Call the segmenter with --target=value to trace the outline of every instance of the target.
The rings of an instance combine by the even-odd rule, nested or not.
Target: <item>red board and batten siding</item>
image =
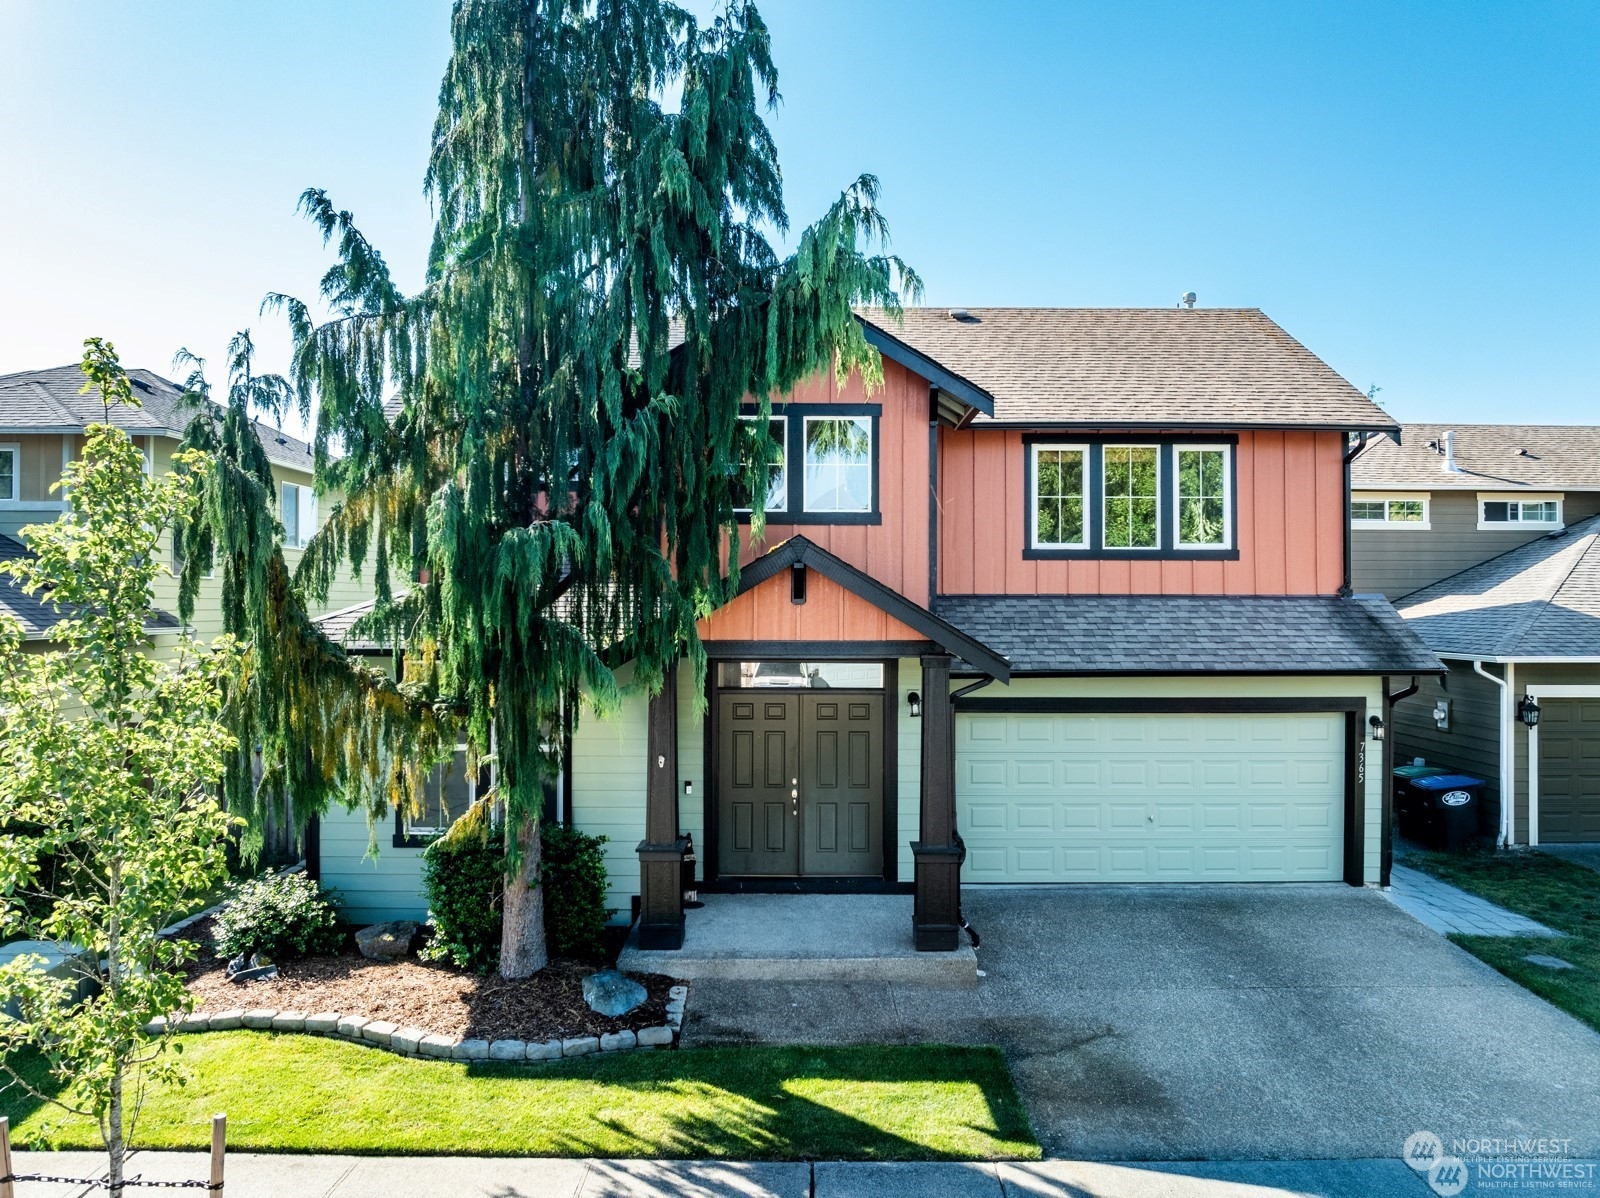
[[[784,571],[737,597],[696,624],[700,638],[706,641],[853,641],[870,642],[923,640],[923,635],[815,570],[810,570],[805,604],[793,604],[788,570]]]
[[[884,385],[868,393],[856,373],[842,386],[828,373],[798,388],[785,398],[796,404],[861,403],[882,405],[878,428],[878,501],[882,519],[880,524],[780,524],[781,516],[769,521],[762,541],[742,548],[742,565],[798,533],[923,607],[929,604],[928,467],[929,384],[892,361],[884,360]],[[791,469],[802,468],[799,446],[791,447]],[[788,605],[787,584],[783,586],[783,603]],[[869,639],[844,635],[834,639]]]
[[[1344,528],[1342,434],[1328,431],[1246,431],[1237,435],[1237,560],[1031,560],[1022,556],[1026,536],[1024,500],[1027,455],[1021,430],[945,430],[940,435],[939,480],[940,506],[939,591],[948,594],[1127,594],[1332,595],[1342,585]]]

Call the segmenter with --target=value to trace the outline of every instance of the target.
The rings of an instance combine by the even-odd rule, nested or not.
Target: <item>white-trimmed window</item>
[[[1426,493],[1405,493],[1385,494],[1366,492],[1352,493],[1350,508],[1352,528],[1380,528],[1425,530],[1430,528],[1429,498]]]
[[[872,420],[866,416],[805,416],[803,422],[803,508],[808,513],[867,513],[873,510],[873,471]]]
[[[0,444],[0,503],[14,503],[20,500],[20,485],[21,457],[19,444]]]
[[[765,510],[768,514],[785,512],[787,508],[788,489],[787,470],[787,432],[788,422],[782,415],[775,415],[768,420],[768,430],[775,447],[768,464],[768,484]],[[736,488],[736,500],[743,498],[744,502],[736,504],[735,510],[739,512],[752,511],[748,495],[737,495],[740,488]],[[739,419],[753,426],[760,420],[759,415],[741,415]]]
[[[1180,443],[1174,447],[1175,476],[1174,499],[1176,509],[1174,519],[1176,546],[1181,549],[1229,549],[1232,523],[1231,447],[1227,445],[1189,445]]]
[[[1562,502],[1560,494],[1478,494],[1479,511],[1478,530],[1532,529],[1554,530],[1562,527]]]
[[[284,483],[279,486],[280,520],[285,530],[284,545],[289,548],[304,548],[317,530],[317,499],[311,488],[297,484]]]
[[[431,837],[442,833],[464,814],[478,796],[478,781],[468,771],[468,753],[466,745],[459,745],[451,759],[433,769],[424,780],[421,812],[405,814],[404,835],[411,837]]]
[[[1084,445],[1035,444],[1031,446],[1030,465],[1033,501],[1031,543],[1035,549],[1082,549],[1087,547],[1089,531],[1088,468],[1088,448]]]
[[[1158,550],[1161,544],[1160,479],[1160,447],[1156,445],[1105,444],[1102,448],[1102,546],[1108,550]]]

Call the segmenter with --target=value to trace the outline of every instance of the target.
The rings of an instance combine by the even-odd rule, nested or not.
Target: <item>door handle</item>
[[[792,815],[798,816],[798,791],[791,791]]]

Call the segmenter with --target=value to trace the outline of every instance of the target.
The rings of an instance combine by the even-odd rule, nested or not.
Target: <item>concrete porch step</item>
[[[870,981],[951,986],[977,983],[977,958],[969,943],[952,952],[917,952],[912,943],[912,897],[904,895],[705,894],[703,909],[687,911],[684,948],[671,951],[639,949],[635,927],[617,962],[622,971],[659,973],[692,980],[710,978],[745,981]]]

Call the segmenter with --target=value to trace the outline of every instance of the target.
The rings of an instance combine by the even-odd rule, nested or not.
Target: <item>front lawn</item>
[[[935,1159],[1035,1159],[1041,1155],[1001,1053],[993,1048],[914,1046],[739,1048],[630,1052],[525,1066],[424,1061],[320,1037],[241,1031],[181,1037],[188,1087],[151,1093],[136,1138],[144,1147],[200,1149],[208,1145],[210,1115],[227,1113],[229,1148],[258,1151],[768,1159],[922,1160]],[[0,1098],[19,1148],[99,1148],[94,1128],[12,1091]],[[40,1086],[49,1079],[33,1061],[29,1079]]]
[[[1463,854],[1419,853],[1405,861],[1462,889],[1567,934],[1559,940],[1546,937],[1493,937],[1452,935],[1450,939],[1518,983],[1600,1031],[1600,872],[1535,851],[1510,854],[1483,851]],[[1569,970],[1554,970],[1526,961],[1528,953],[1559,957],[1576,967]]]

